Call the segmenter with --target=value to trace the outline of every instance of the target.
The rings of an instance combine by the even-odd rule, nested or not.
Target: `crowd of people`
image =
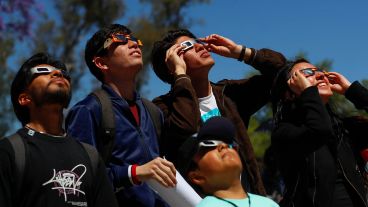
[[[11,99],[14,111],[22,126],[16,133],[0,140],[0,207],[46,207],[79,206],[176,207],[150,185],[152,180],[165,188],[174,189],[180,186],[179,173],[202,199],[193,206],[204,207],[251,207],[305,207],[360,207],[367,206],[367,180],[364,167],[364,158],[368,159],[368,142],[365,130],[368,126],[368,118],[363,116],[341,117],[337,115],[330,103],[331,96],[335,93],[345,96],[358,109],[368,111],[368,90],[356,81],[352,83],[340,73],[323,71],[304,59],[288,60],[279,52],[269,49],[255,49],[238,44],[227,38],[216,34],[198,38],[187,29],[170,30],[159,40],[154,43],[151,55],[152,68],[157,76],[164,82],[171,85],[170,91],[150,101],[142,97],[136,89],[136,77],[143,65],[141,48],[143,44],[128,27],[118,24],[111,24],[98,30],[85,44],[85,61],[92,74],[102,85],[70,108],[64,121],[63,110],[68,108],[71,97],[71,80],[65,64],[45,53],[38,53],[26,60],[17,73],[11,85]],[[272,200],[267,193],[247,129],[251,116],[268,103],[272,103],[274,119],[270,151],[270,164],[279,171],[279,199]],[[225,79],[216,83],[209,81],[209,74],[215,63],[211,53],[243,62],[258,70],[259,74],[245,79],[231,80]]]

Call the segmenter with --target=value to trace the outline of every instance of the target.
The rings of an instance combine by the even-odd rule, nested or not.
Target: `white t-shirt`
[[[221,114],[218,108],[215,97],[211,88],[211,92],[209,96],[201,98],[198,98],[199,102],[199,106],[201,114],[201,118],[203,122],[204,122],[210,118],[216,116],[221,116]]]

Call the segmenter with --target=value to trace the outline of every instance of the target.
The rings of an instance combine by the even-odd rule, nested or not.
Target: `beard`
[[[33,100],[36,106],[38,107],[42,106],[46,104],[59,104],[63,106],[63,108],[67,108],[70,102],[72,94],[71,90],[68,90],[64,88],[59,88],[56,90],[51,91],[51,90],[44,89],[46,90],[38,91],[39,92],[33,91],[31,94]]]

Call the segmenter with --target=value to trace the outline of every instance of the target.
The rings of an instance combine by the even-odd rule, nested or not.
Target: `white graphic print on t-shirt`
[[[83,164],[79,164],[72,169],[70,170],[62,170],[58,172],[57,173],[55,169],[53,169],[53,177],[48,181],[44,183],[43,182],[43,186],[53,183],[52,189],[58,191],[59,195],[63,195],[64,197],[65,202],[67,202],[67,195],[70,194],[79,195],[79,193],[85,195],[85,192],[81,191],[80,188],[81,184],[82,184],[81,180],[83,176],[84,176],[86,172],[86,168]],[[81,172],[79,176],[75,171]]]
[[[211,89],[211,92],[209,96],[197,99],[199,100],[199,106],[201,114],[201,118],[204,123],[206,121],[210,118],[216,116],[221,116],[221,114],[217,106],[216,100],[214,95],[213,94]]]

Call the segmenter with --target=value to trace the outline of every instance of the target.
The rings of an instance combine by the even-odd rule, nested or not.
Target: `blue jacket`
[[[134,164],[142,165],[159,156],[159,152],[156,132],[150,116],[143,104],[139,94],[136,94],[135,101],[137,105],[139,113],[140,125],[137,125],[131,112],[128,103],[112,90],[112,88],[106,85],[101,86],[109,95],[111,99],[115,116],[116,131],[115,142],[110,163],[106,163],[108,175],[112,182],[116,192],[116,195],[120,205],[129,206],[166,206],[160,198],[144,183],[140,185],[135,185],[131,182],[128,171],[130,166]],[[92,95],[88,95],[85,99],[82,100],[70,109],[66,119],[66,127],[69,134],[74,137],[83,142],[88,143],[99,149],[103,146],[98,146],[97,134],[100,127],[100,123],[102,116],[101,107],[96,97]]]

